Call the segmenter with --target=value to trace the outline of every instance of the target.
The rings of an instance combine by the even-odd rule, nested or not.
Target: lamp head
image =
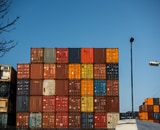
[[[131,44],[134,40],[134,38],[132,36],[130,39]]]

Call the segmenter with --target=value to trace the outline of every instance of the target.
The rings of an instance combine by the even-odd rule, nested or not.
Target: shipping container
[[[30,112],[42,112],[42,96],[30,96],[29,109]]]
[[[69,112],[69,113],[68,117],[69,115],[68,120],[68,127],[71,129],[76,129],[81,128],[81,113],[79,112]]]
[[[110,129],[115,129],[118,122],[120,118],[119,115],[119,113],[109,112],[107,114],[107,128]]]
[[[17,96],[16,107],[16,112],[28,112],[29,110],[29,96]]]
[[[56,79],[68,79],[68,64],[62,63],[58,63],[60,64],[56,64]]]
[[[81,112],[93,112],[94,110],[93,97],[94,96],[81,96]]]
[[[139,111],[142,112],[153,112],[154,110],[153,105],[142,105],[140,106],[139,107]]]
[[[27,112],[17,112],[16,115],[16,128],[28,128],[29,126],[29,113]]]
[[[148,120],[148,112],[140,112],[139,115],[139,119],[142,120]]]
[[[153,105],[153,98],[146,98],[145,101],[145,105]]]
[[[160,108],[159,105],[153,105],[153,112],[160,112]]]
[[[30,80],[28,79],[17,79],[17,95],[29,95],[30,89],[29,91],[30,87]]]
[[[9,82],[0,82],[0,97],[9,97],[10,95],[11,90],[9,89],[14,89],[14,85],[13,87],[11,87],[11,83]]]
[[[56,48],[56,63],[68,63],[68,48]]]
[[[106,81],[107,89],[107,96],[118,96],[119,94],[119,80],[108,80]]]
[[[94,80],[94,95],[97,96],[106,96],[106,80]]]
[[[80,79],[81,77],[81,68],[80,64],[69,64],[68,67],[68,78],[71,79]]]
[[[81,112],[81,97],[79,96],[69,96],[69,112]]]
[[[55,80],[50,79],[47,79],[43,80],[43,95],[55,95]]]
[[[55,80],[56,83],[55,88],[55,95],[62,95],[63,96],[68,95],[68,80]]]
[[[98,64],[97,63],[99,64],[104,63],[106,63],[106,49],[104,48],[94,48],[94,63]]]
[[[118,64],[107,64],[106,66],[107,76],[107,80],[118,80],[119,78],[119,68]]]
[[[119,56],[118,52],[118,48],[106,48],[106,63],[118,63],[119,61],[119,59],[118,54]]]
[[[44,48],[44,63],[56,63],[56,49],[54,48]]]
[[[81,80],[81,95],[84,96],[93,96],[94,91],[93,93],[94,90],[93,89],[93,80]]]
[[[43,104],[43,112],[54,112],[55,110],[55,96],[43,96],[43,100],[42,98],[43,102],[42,106]]]
[[[43,89],[43,80],[35,80],[37,79],[34,80],[30,79],[30,95],[42,95]]]
[[[34,129],[42,128],[42,113],[38,112],[36,113],[30,113],[29,120],[29,128]]]
[[[107,108],[107,112],[119,112],[119,96],[108,96],[105,98],[107,98],[106,102],[107,100],[106,106],[107,104],[106,110]]]
[[[30,64],[28,63],[21,63],[17,64],[17,78],[20,79],[29,79],[30,77]]]
[[[106,64],[94,64],[94,79],[106,79]]]
[[[106,98],[106,96],[94,96],[94,112],[98,112],[102,113],[107,112],[106,107],[106,101],[107,103]]]
[[[81,128],[84,129],[93,129],[94,127],[94,113],[92,112],[82,112],[81,115]]]
[[[93,64],[81,64],[81,78],[84,79],[93,79]]]
[[[8,120],[8,113],[0,113],[0,128],[7,128],[8,124],[7,122]]]
[[[81,63],[93,63],[94,56],[94,52],[93,48],[81,48]]]
[[[76,96],[81,95],[81,80],[68,80],[68,85],[69,83],[68,87],[69,89],[68,94],[71,95],[78,95]]]
[[[69,63],[81,63],[81,48],[69,48]]]
[[[47,129],[55,128],[55,113],[51,112],[44,112],[42,115],[42,128],[49,128]]]
[[[100,129],[98,128],[105,129],[107,128],[107,117],[106,113],[94,113],[94,128],[97,129],[97,128]]]
[[[153,98],[153,104],[156,105],[160,105],[160,98]]]
[[[8,108],[9,100],[8,98],[0,98],[0,114],[2,112],[6,112],[7,113],[8,112]]]
[[[30,56],[30,62],[33,63],[43,63],[44,61],[44,48],[31,48],[30,53],[31,53]]]
[[[56,112],[68,112],[68,96],[56,96]]]
[[[44,79],[55,79],[56,75],[56,65],[54,64],[44,64],[44,74],[43,72],[44,76],[43,74]]]
[[[30,73],[30,78],[33,79],[43,79],[43,64],[31,64],[31,67],[30,70],[31,68]]]
[[[57,129],[64,128],[68,128],[68,113],[66,112],[57,112],[56,115],[56,125],[55,125]]]

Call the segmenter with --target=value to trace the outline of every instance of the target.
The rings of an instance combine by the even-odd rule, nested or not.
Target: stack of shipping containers
[[[31,48],[30,55],[30,63],[26,64],[17,64],[17,78],[18,76],[17,85],[17,113],[16,128],[28,128],[35,129],[39,128],[74,129],[114,129],[119,118],[119,75],[118,52],[118,48]]]
[[[139,118],[140,120],[144,120],[146,121],[160,123],[160,98],[146,98],[142,105],[139,106]]]
[[[0,128],[6,128],[15,126],[16,114],[16,83],[16,79],[17,73],[13,67],[8,65],[2,65],[1,63],[0,68]]]

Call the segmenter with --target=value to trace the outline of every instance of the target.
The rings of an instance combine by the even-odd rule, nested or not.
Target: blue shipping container
[[[81,48],[69,48],[69,63],[80,63],[81,61]]]
[[[94,80],[94,95],[97,96],[102,96],[106,95],[106,80]]]
[[[17,82],[17,95],[29,95],[30,81],[31,80],[25,79],[18,79]]]
[[[83,112],[85,113],[81,113],[81,127],[86,129],[87,128],[94,128],[94,114],[92,113]]]
[[[30,113],[29,122],[29,127],[32,129],[37,128],[41,128],[42,126],[42,114],[40,113]]]
[[[28,112],[29,110],[29,97],[27,96],[17,96],[16,109],[17,112]]]

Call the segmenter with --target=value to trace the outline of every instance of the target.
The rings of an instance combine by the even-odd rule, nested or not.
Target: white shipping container
[[[43,80],[43,95],[55,95],[55,80],[47,79],[45,80]]]
[[[109,112],[111,113],[107,113],[107,128],[110,129],[115,129],[118,121],[119,121],[120,118],[119,113]]]

